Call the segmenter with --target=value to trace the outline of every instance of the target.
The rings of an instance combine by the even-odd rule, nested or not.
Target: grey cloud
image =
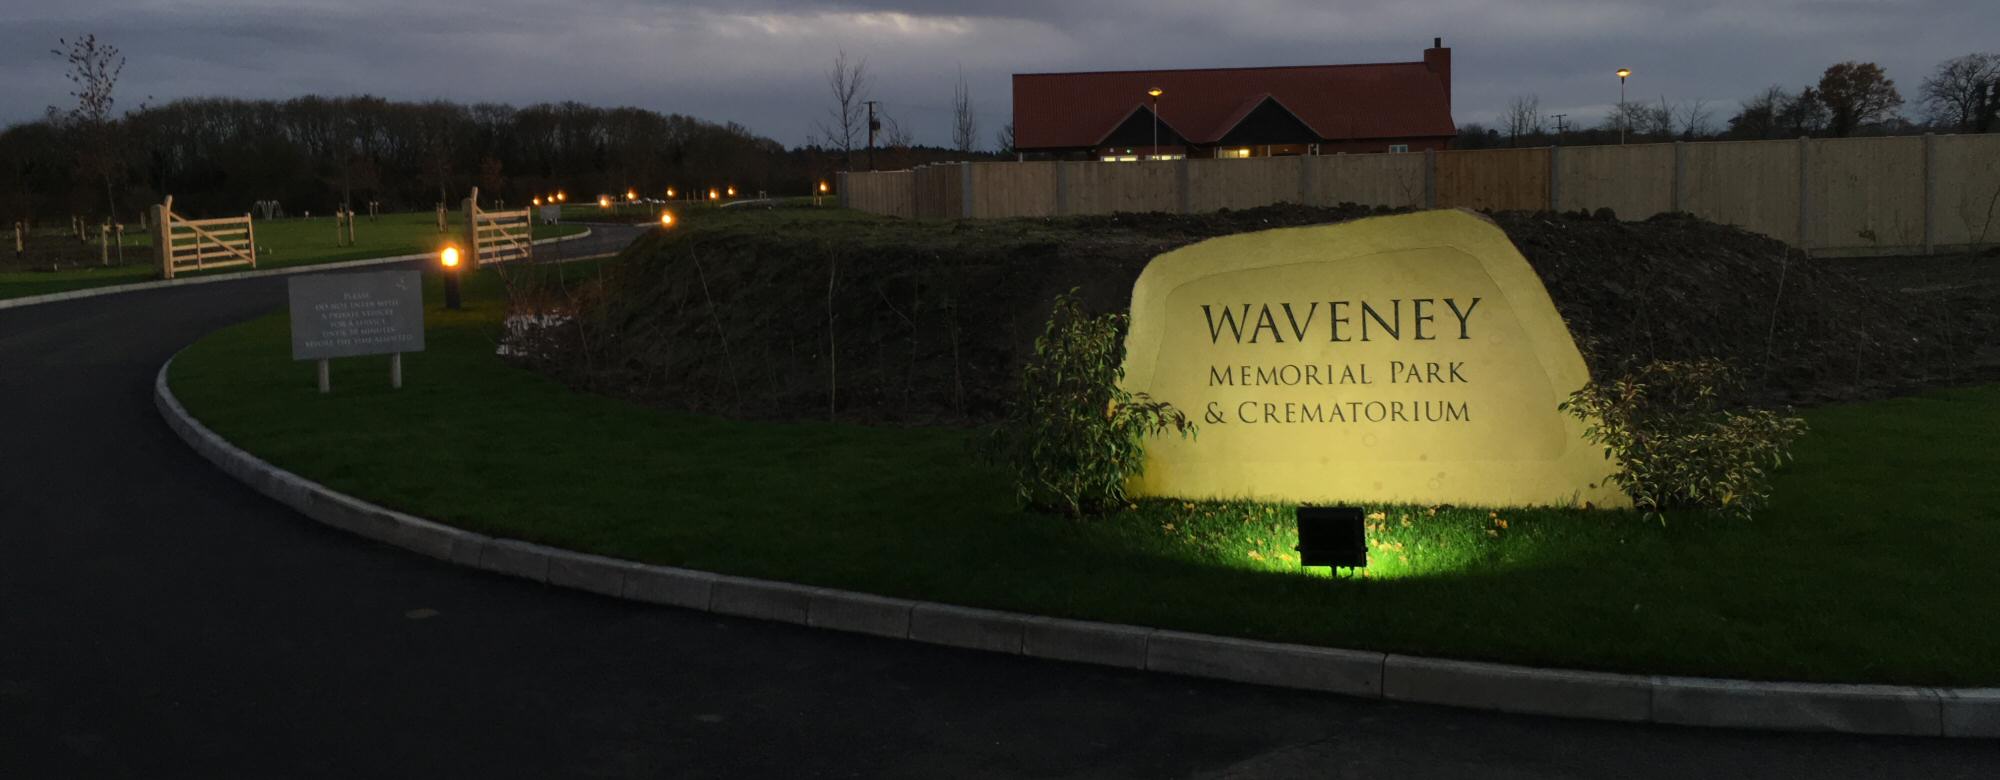
[[[56,37],[91,32],[125,48],[129,58],[120,105],[210,93],[273,98],[308,93],[530,102],[564,99],[634,105],[740,123],[788,143],[803,143],[824,110],[822,74],[837,48],[868,59],[876,97],[927,144],[946,141],[953,79],[963,66],[988,133],[1008,120],[1010,73],[1061,70],[1299,64],[1416,59],[1434,35],[1455,48],[1455,113],[1460,122],[1490,122],[1512,95],[1538,94],[1544,107],[1592,123],[1617,100],[1616,67],[1633,67],[1632,100],[1708,98],[1721,117],[1764,84],[1808,84],[1832,61],[1856,59],[1880,61],[1911,98],[1928,69],[1945,57],[1999,47],[2000,4],[1984,0],[1781,0],[1764,3],[1693,0],[1463,0],[1369,4],[1323,0],[986,2],[971,0],[735,0],[560,2],[541,0],[355,0],[335,4],[265,0],[197,0],[135,7],[110,0],[73,0],[13,10],[0,35],[0,122],[30,119],[65,99],[60,60],[47,53]]]

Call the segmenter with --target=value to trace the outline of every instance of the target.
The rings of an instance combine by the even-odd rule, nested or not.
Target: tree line
[[[115,47],[87,36],[59,42],[77,105],[0,130],[0,222],[67,222],[72,215],[132,223],[145,208],[172,194],[177,212],[193,217],[248,213],[259,201],[276,201],[288,214],[329,213],[342,204],[359,210],[373,200],[385,210],[426,210],[441,202],[455,208],[471,186],[480,188],[483,200],[526,205],[533,197],[563,190],[573,200],[632,190],[654,197],[733,186],[741,193],[803,194],[844,166],[844,154],[815,144],[789,149],[740,125],[630,107],[604,108],[569,102],[524,106],[395,101],[369,96],[248,100],[218,97],[192,98],[116,113],[115,88],[124,60]],[[881,164],[902,166],[953,156],[948,150],[913,147],[900,138],[900,147],[886,151]]]
[[[1828,67],[1817,82],[1794,89],[1774,84],[1741,101],[1733,113],[1721,119],[1715,106],[1703,99],[1624,101],[1596,126],[1567,126],[1565,115],[1543,113],[1537,95],[1514,97],[1495,126],[1472,122],[1461,126],[1457,149],[1544,145],[1553,142],[1575,145],[1617,143],[1622,135],[1627,141],[1760,140],[1791,138],[1913,134],[1926,132],[1977,133],[2000,131],[2000,53],[1974,53],[1941,62],[1919,85],[1914,117],[1903,113],[1906,103],[1894,80],[1875,63],[1845,61]]]

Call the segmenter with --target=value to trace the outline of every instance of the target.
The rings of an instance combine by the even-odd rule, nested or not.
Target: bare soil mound
[[[1194,215],[1149,214],[959,222],[914,222],[803,208],[765,209],[708,217],[678,232],[657,232],[639,241],[597,279],[554,304],[579,313],[573,322],[540,335],[550,342],[522,353],[572,385],[697,411],[761,418],[828,418],[902,422],[975,422],[995,417],[1057,294],[1077,287],[1096,311],[1126,308],[1134,280],[1150,258],[1178,246],[1229,233],[1348,220],[1379,213],[1363,207],[1272,207]],[[1542,277],[1596,376],[1608,378],[1649,359],[1719,358],[1736,365],[1748,383],[1742,401],[1798,404],[1871,397],[1973,378],[1992,368],[1974,356],[1996,336],[1993,295],[1941,309],[1935,301],[1853,273],[1853,265],[1809,259],[1773,239],[1678,214],[1631,223],[1579,215],[1504,213],[1494,216]]]

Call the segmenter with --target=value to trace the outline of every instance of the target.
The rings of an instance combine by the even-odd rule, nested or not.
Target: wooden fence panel
[[[1674,209],[1675,167],[1675,148],[1673,144],[1644,144],[1621,146],[1566,147],[1556,151],[1555,211],[1610,209],[1622,220],[1642,220]]]
[[[1799,237],[1800,191],[1799,145],[1797,141],[1696,142],[1683,148],[1681,191],[1683,210],[1714,222],[1735,225],[1797,245]]]
[[[973,179],[974,202],[973,216],[977,218],[1043,217],[1056,215],[1057,162],[1015,162],[1011,163],[976,163],[968,165],[968,173]]]
[[[1548,208],[1549,152],[1547,148],[1440,152],[1436,154],[1435,187],[1437,208],[1459,207],[1486,210],[1542,210]]]
[[[1936,244],[1942,246],[1989,246],[2000,242],[2000,134],[1936,136],[1933,140],[1931,170],[1935,179],[1936,194],[1933,215]]]
[[[1863,253],[1887,253],[1920,250],[1924,243],[1925,221],[1924,139],[1920,137],[1891,137],[1810,141],[1808,155],[1805,199],[1807,211],[1805,247]]]
[[[1181,210],[1179,185],[1181,164],[1175,161],[1106,163],[1100,162],[1066,164],[1064,172],[1068,182],[1068,214],[1106,214],[1124,212],[1177,212]]]
[[[1345,203],[1396,208],[1424,206],[1425,155],[1408,153],[1381,153],[1376,154],[1343,154],[1307,158],[1308,202],[1314,205],[1332,206]]]
[[[914,178],[910,171],[852,172],[846,175],[848,204],[850,208],[870,213],[907,218],[914,218]]]
[[[914,201],[913,209],[916,219],[955,219],[963,216],[962,178],[964,166],[956,164],[919,166],[913,173]]]
[[[1201,159],[1185,161],[1189,168],[1187,180],[1189,210],[1196,213],[1228,209],[1244,209],[1284,202],[1302,203],[1300,169],[1307,157],[1269,157],[1245,159]]]

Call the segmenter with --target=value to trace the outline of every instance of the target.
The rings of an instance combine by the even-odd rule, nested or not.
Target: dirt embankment
[[[575,385],[681,408],[749,417],[844,419],[905,422],[974,421],[994,418],[1056,295],[1076,287],[1095,310],[1123,309],[1137,275],[1152,257],[1175,247],[1227,233],[1355,219],[1377,213],[1362,207],[1273,207],[1198,215],[1147,214],[941,223],[908,222],[811,209],[756,210],[645,237],[599,279],[578,304],[581,325],[552,330],[540,367]],[[1963,296],[1951,306],[1853,272],[1854,265],[1807,259],[1772,239],[1681,215],[1629,223],[1577,215],[1507,213],[1494,216],[1542,277],[1596,376],[1604,377],[1651,358],[1717,357],[1736,365],[1750,383],[1748,401],[1801,404],[1877,396],[1985,375],[2000,359],[1977,356],[1996,337],[1995,292]]]

